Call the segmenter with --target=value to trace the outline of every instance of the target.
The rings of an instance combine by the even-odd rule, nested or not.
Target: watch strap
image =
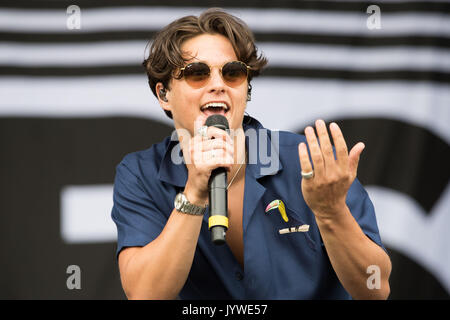
[[[204,214],[206,210],[206,206],[204,207],[200,206],[190,203],[186,196],[182,193],[181,192],[182,201],[177,208],[177,205],[175,205],[176,210],[183,213],[194,215],[202,215]]]

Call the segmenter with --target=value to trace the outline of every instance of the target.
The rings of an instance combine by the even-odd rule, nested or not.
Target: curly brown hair
[[[226,37],[231,43],[237,57],[239,61],[246,63],[251,68],[248,76],[249,90],[251,90],[250,82],[252,78],[259,75],[261,70],[267,63],[267,59],[261,55],[258,55],[253,34],[247,25],[240,19],[226,12],[219,8],[212,8],[205,11],[198,16],[186,16],[172,22],[156,34],[150,49],[148,58],[144,60],[143,65],[145,67],[148,78],[149,85],[154,95],[158,97],[156,91],[156,85],[159,81],[170,91],[169,83],[176,69],[184,67],[185,63],[189,58],[184,58],[181,49],[183,42],[189,39],[202,34],[220,34]],[[169,118],[173,118],[170,111],[164,111]]]

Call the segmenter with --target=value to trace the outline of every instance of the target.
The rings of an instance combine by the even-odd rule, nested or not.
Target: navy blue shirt
[[[208,211],[204,217],[192,266],[187,280],[179,295],[181,299],[351,299],[339,281],[330,263],[313,214],[302,197],[298,144],[306,141],[305,136],[283,131],[269,131],[253,118],[245,116],[243,128],[246,133],[246,146],[249,153],[249,162],[246,167],[243,212],[244,269],[239,264],[227,244],[218,247],[211,242],[208,226]],[[117,226],[118,234],[117,254],[126,247],[144,246],[159,236],[174,208],[174,198],[184,187],[187,180],[187,169],[185,164],[172,161],[173,157],[179,150],[179,142],[168,137],[163,142],[154,145],[149,149],[128,154],[116,168],[112,217]],[[384,249],[379,234],[373,205],[367,193],[356,178],[349,190],[346,202],[352,214],[366,235]],[[283,200],[288,218],[288,223],[283,220],[278,210],[264,211],[273,200]],[[279,230],[309,224],[309,231],[280,234]]]

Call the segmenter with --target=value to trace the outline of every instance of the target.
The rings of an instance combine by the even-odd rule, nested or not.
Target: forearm
[[[390,260],[385,251],[365,235],[347,207],[345,206],[340,212],[336,214],[334,219],[325,220],[316,219],[325,247],[331,263],[339,279],[344,287],[354,299],[386,299],[390,291],[388,279],[391,271],[391,265]],[[370,275],[367,272],[367,268],[372,265],[380,267],[380,289],[370,289],[366,283]]]
[[[173,210],[161,234],[153,241],[144,247],[140,248],[130,259],[127,264],[126,270],[123,270],[124,288],[129,298],[134,299],[175,299],[184,285],[191,268],[203,217],[190,215]]]

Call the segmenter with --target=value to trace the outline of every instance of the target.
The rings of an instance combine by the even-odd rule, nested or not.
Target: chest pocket
[[[286,245],[291,245],[303,250],[304,250],[306,244],[311,250],[316,251],[320,248],[320,235],[318,232],[313,213],[309,210],[305,208],[299,208],[303,214],[303,215],[296,211],[292,210],[284,200],[278,196],[270,194],[267,197],[267,204],[275,200],[279,200],[283,201],[287,222],[283,217],[279,208],[265,212],[266,218],[270,224],[270,227],[276,235],[274,236],[281,241],[286,243]],[[300,227],[301,225],[300,231],[290,232],[284,232],[280,233],[281,230],[296,228]]]
[[[289,291],[292,296],[296,296],[306,288],[313,288],[317,280],[320,273],[320,259],[322,252],[320,245],[320,235],[316,234],[318,231],[313,213],[308,209],[299,208],[299,210],[293,211],[283,199],[274,195],[267,194],[264,200],[266,205],[277,199],[283,201],[288,221],[285,221],[280,213],[279,209],[274,209],[264,213],[264,225],[266,232],[270,233],[274,243],[274,256],[279,257],[272,262],[274,267],[281,274],[295,274],[295,281],[304,284],[301,286],[285,284],[284,295]],[[295,232],[280,234],[279,230],[307,225],[309,225],[309,230],[305,232]]]

